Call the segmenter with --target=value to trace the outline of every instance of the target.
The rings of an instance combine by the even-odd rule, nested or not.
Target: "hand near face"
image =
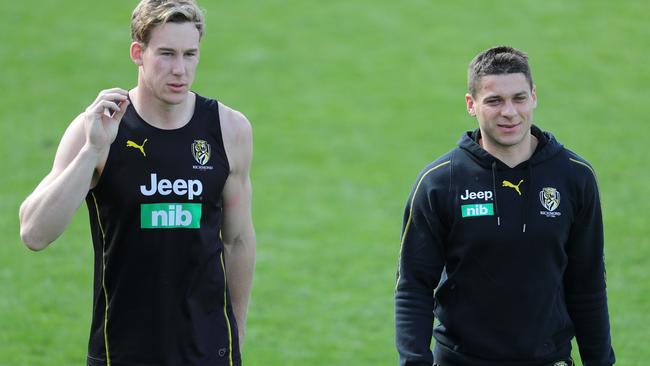
[[[84,126],[86,137],[86,144],[94,148],[98,151],[104,151],[115,140],[120,122],[129,104],[128,95],[128,91],[118,88],[112,88],[100,92],[95,100],[85,111],[83,116]]]

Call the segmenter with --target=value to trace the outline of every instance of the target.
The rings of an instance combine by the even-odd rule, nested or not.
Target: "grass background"
[[[466,65],[477,52],[496,44],[510,44],[528,51],[539,97],[535,121],[593,164],[599,176],[604,213],[612,337],[620,366],[647,365],[649,359],[650,257],[648,214],[650,210],[650,167],[643,153],[647,144],[650,71],[645,64],[650,54],[649,3],[643,0],[460,1],[456,2],[343,0],[323,2],[282,0],[205,2],[208,23],[195,89],[245,113],[255,128],[254,217],[258,238],[257,266],[244,357],[246,365],[389,365],[397,363],[393,342],[393,289],[403,206],[419,169],[454,145],[463,130],[473,129],[477,123],[466,115],[464,102]],[[45,252],[31,253],[19,242],[17,212],[20,204],[50,168],[57,144],[68,123],[93,100],[100,89],[116,86],[130,88],[136,83],[136,70],[128,57],[129,17],[136,1],[94,2],[71,0],[63,2],[2,2],[0,29],[1,122],[0,157],[0,354],[0,365],[83,365],[92,309],[92,249],[85,206],[81,208],[64,235]]]

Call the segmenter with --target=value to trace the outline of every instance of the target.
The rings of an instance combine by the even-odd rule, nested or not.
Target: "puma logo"
[[[148,139],[145,139],[142,144],[143,145],[138,145],[138,144],[130,140],[127,140],[126,146],[135,148],[141,151],[144,156],[146,157],[146,154],[144,150],[144,146]]]
[[[503,180],[502,185],[502,187],[507,187],[515,189],[517,193],[521,196],[521,192],[519,188],[519,187],[524,180],[523,178],[522,181],[521,179],[517,185],[515,185],[507,180]]]

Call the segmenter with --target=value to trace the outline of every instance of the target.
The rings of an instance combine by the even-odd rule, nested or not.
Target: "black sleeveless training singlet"
[[[190,121],[183,127],[173,130],[158,129],[145,122],[130,104],[121,122],[117,136],[111,147],[104,170],[97,186],[88,193],[86,200],[89,211],[95,258],[93,312],[88,355],[88,366],[127,366],[190,365],[195,366],[240,365],[240,358],[236,324],[226,283],[224,254],[221,232],[223,217],[222,191],[230,170],[223,143],[217,101],[196,95],[195,111]]]

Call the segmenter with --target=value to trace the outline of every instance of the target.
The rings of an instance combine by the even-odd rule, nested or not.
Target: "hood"
[[[539,142],[537,147],[530,159],[520,164],[516,167],[525,167],[530,164],[535,165],[550,159],[557,154],[563,149],[563,145],[558,142],[550,132],[543,131],[538,127],[532,124],[531,129],[531,134],[537,138]],[[490,168],[495,161],[501,167],[507,167],[504,163],[499,160],[483,149],[478,142],[481,136],[480,129],[472,131],[468,131],[463,134],[458,144],[460,148],[468,152],[479,165]]]
[[[536,126],[532,124],[531,129],[531,134],[537,138],[539,143],[530,159],[521,163],[512,169],[523,169],[527,170],[527,175],[525,179],[528,188],[525,194],[524,203],[521,214],[523,223],[522,232],[526,232],[527,219],[532,193],[530,189],[533,185],[534,173],[534,166],[550,159],[561,151],[563,147],[554,137],[550,132],[544,132]],[[505,164],[490,154],[481,147],[478,142],[480,138],[480,129],[464,133],[459,142],[459,147],[467,152],[477,164],[491,171],[494,196],[494,207],[497,227],[501,225],[501,218],[499,212],[497,182],[497,177],[500,171],[511,169]]]

